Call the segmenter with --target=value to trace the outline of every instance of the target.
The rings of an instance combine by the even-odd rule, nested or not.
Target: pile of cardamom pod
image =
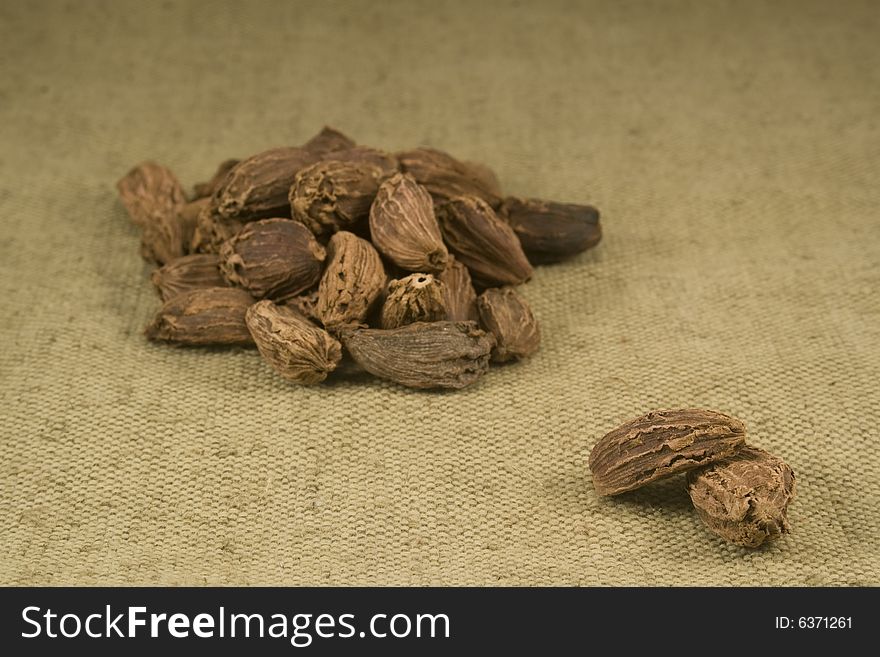
[[[285,379],[300,384],[318,384],[335,370],[357,369],[412,388],[462,388],[484,375],[491,361],[501,362],[528,357],[539,348],[540,330],[529,305],[513,288],[531,279],[533,265],[557,262],[594,246],[601,238],[598,210],[590,206],[502,196],[495,174],[484,165],[459,160],[429,147],[393,154],[359,145],[337,130],[326,128],[302,146],[275,148],[244,159],[223,161],[210,181],[196,185],[189,197],[171,170],[150,161],[138,165],[117,183],[123,205],[142,232],[142,257],[158,266],[151,278],[164,304],[144,332],[150,340],[186,345],[255,345],[266,362]]]

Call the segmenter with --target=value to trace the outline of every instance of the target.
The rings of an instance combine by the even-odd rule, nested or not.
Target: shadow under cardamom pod
[[[694,509],[686,488],[686,481],[684,473],[660,481],[654,482],[636,490],[620,494],[610,498],[605,498],[611,503],[616,503],[626,507],[661,507],[667,511],[689,515],[694,513]]]

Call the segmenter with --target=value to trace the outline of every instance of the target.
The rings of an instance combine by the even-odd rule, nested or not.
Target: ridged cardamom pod
[[[304,144],[303,148],[322,155],[333,152],[353,148],[356,144],[353,140],[341,132],[329,126],[325,126],[320,132]]]
[[[187,201],[183,189],[176,177],[168,168],[151,161],[146,161],[133,168],[116,183],[120,198],[133,223],[142,228],[158,220],[164,220],[167,215],[174,212]]]
[[[513,229],[520,241],[524,252],[532,264],[542,264],[558,262],[584,251],[596,245],[601,239],[601,229],[598,209],[588,205],[566,204],[534,199],[523,199],[508,197],[502,205],[499,214]]]
[[[510,287],[503,288],[491,288],[484,291],[477,300],[482,326],[496,337],[496,345],[492,353],[492,361],[504,362],[529,356],[539,349],[541,338],[539,326],[527,302]]]
[[[399,163],[393,155],[381,150],[363,146],[356,146],[352,148],[332,152],[325,155],[322,160],[333,160],[353,164],[364,164],[371,165],[381,170],[380,179],[384,181],[399,172]]]
[[[222,287],[195,289],[179,294],[166,301],[154,319],[144,331],[149,340],[164,341],[182,345],[250,345],[254,342],[245,322],[246,311],[255,301],[246,291],[236,288]]]
[[[267,219],[246,224],[239,232],[223,244],[220,250],[220,265],[222,273],[228,281],[245,289],[256,298],[276,298],[295,295],[313,286],[319,279],[326,254],[324,247],[316,241],[313,234],[299,222],[286,219]]]
[[[497,199],[502,197],[500,182],[494,170],[484,163],[471,161],[461,161],[461,163],[469,171],[471,176],[483,190],[487,190],[490,196],[486,199],[486,194],[477,194],[495,208],[498,204]]]
[[[133,222],[142,229],[141,252],[145,260],[162,264],[173,260],[187,253],[188,239],[178,212],[186,203],[185,193],[178,180],[170,170],[154,162],[146,161],[135,167],[116,183],[117,188],[122,202]]]
[[[452,321],[479,321],[479,314],[476,303],[477,296],[472,283],[470,274],[467,267],[450,254],[447,263],[447,267],[437,276],[443,285],[444,299],[447,311],[446,319]]]
[[[327,246],[328,258],[327,265],[319,283],[316,313],[325,327],[331,331],[346,325],[363,323],[384,289],[386,284],[386,275],[380,256],[371,243],[347,231],[339,231],[332,236]]]
[[[744,446],[745,426],[741,421],[718,412],[700,409],[675,409],[654,411],[626,422],[604,436],[594,447],[589,458],[595,490],[601,495],[614,495],[639,488],[653,481],[703,466],[731,456]]]
[[[795,475],[791,467],[779,458],[759,448],[745,446],[733,455],[700,469],[690,471],[687,477],[689,494],[698,514],[709,529],[726,540],[738,545],[754,548],[766,542],[774,541],[790,531],[786,510],[796,495]]]
[[[380,324],[383,329],[390,329],[417,322],[432,322],[446,319],[447,313],[442,282],[430,274],[416,273],[401,279],[391,281],[388,285],[387,295],[381,310]]]
[[[222,185],[229,171],[239,163],[240,159],[227,159],[220,163],[210,180],[194,185],[193,192],[193,200],[211,197]]]
[[[429,194],[410,175],[396,174],[381,185],[371,208],[369,221],[372,240],[378,250],[405,271],[434,273],[444,270],[448,256],[434,212],[433,203]]]
[[[242,160],[231,169],[212,198],[213,209],[221,220],[247,222],[265,218],[290,217],[289,191],[296,175],[300,170],[322,158],[321,154],[307,149],[294,147],[283,147],[265,151]]]
[[[153,271],[151,279],[162,300],[166,301],[181,293],[194,289],[218,287],[225,287],[229,285],[220,273],[218,256],[214,254],[192,254],[178,258]]]
[[[461,388],[473,383],[488,370],[489,357],[494,341],[492,336],[479,329],[477,323],[440,321],[427,323],[420,322],[389,330],[379,329],[346,329],[342,335],[343,345],[358,364],[373,375],[408,387],[424,389],[437,388]]]
[[[329,235],[340,230],[352,230],[367,221],[383,175],[382,169],[369,162],[355,162],[328,160],[310,165],[298,173],[291,188],[289,197],[293,218],[304,224],[317,236]]]
[[[292,308],[264,300],[251,306],[246,315],[246,323],[262,357],[272,368],[288,381],[308,385],[320,383],[334,370],[342,357],[341,344],[327,332],[315,325]]]
[[[397,157],[403,171],[412,175],[415,180],[426,188],[434,199],[439,204],[460,196],[477,196],[496,208],[501,202],[501,192],[495,175],[486,165],[463,162],[442,151],[425,147],[399,153]]]
[[[453,199],[439,207],[437,215],[442,229],[444,239],[458,260],[467,266],[475,283],[483,287],[490,287],[519,284],[529,280],[533,271],[513,230],[495,214],[494,210],[482,199],[474,196],[466,196]]]

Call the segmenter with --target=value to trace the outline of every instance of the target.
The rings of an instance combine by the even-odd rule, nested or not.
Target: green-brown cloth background
[[[0,284],[2,291],[0,378],[0,584],[880,585],[880,41],[880,10],[875,2],[107,2],[3,2],[0,6]],[[150,158],[170,166],[187,187],[209,176],[222,159],[304,142],[327,123],[365,143],[392,151],[427,144],[494,167],[507,193],[598,205],[606,234],[600,246],[562,265],[539,268],[524,291],[543,327],[543,348],[527,362],[494,369],[472,388],[450,393],[420,393],[370,379],[310,387],[287,385],[250,350],[186,350],[148,344],[141,331],[159,305],[138,250],[138,235],[118,201],[113,183],[137,162]],[[799,496],[790,511],[793,533],[764,550],[749,551],[726,544],[702,527],[678,478],[614,500],[596,497],[586,463],[592,445],[616,424],[653,408],[714,408],[745,420],[752,442],[783,456],[797,472]]]

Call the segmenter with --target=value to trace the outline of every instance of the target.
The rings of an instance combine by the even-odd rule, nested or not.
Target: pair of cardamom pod
[[[559,261],[595,245],[601,237],[598,212],[590,206],[502,197],[495,175],[483,165],[460,161],[441,151],[424,148],[393,155],[357,144],[341,133],[327,127],[301,147],[276,148],[242,160],[225,160],[210,181],[197,185],[190,201],[169,169],[148,161],[134,168],[116,185],[133,222],[142,228],[142,255],[161,266],[151,277],[165,303],[145,332],[150,339],[182,344],[255,344],[264,358],[284,379],[305,384],[319,383],[340,365],[344,352],[363,370],[403,385],[418,388],[460,388],[477,380],[487,369],[490,360],[500,362],[527,357],[539,347],[541,330],[527,302],[512,288],[530,279],[533,265]]]
[[[753,548],[777,539],[790,531],[787,510],[795,495],[795,476],[793,470],[781,459],[763,450],[745,444],[746,428],[740,420],[715,411],[699,409],[678,409],[651,412],[622,424],[607,434],[594,446],[589,459],[595,489],[600,495],[612,496],[637,489],[652,482],[683,472],[687,472],[687,490],[699,516],[711,531],[734,544]]]

